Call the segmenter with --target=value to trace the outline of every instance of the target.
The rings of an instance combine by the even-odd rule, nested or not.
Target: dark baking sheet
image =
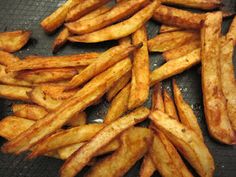
[[[15,54],[21,57],[34,54],[41,55],[51,55],[51,45],[58,32],[49,36],[40,28],[39,23],[43,18],[55,10],[65,0],[0,0],[0,31],[21,29],[32,30],[33,34],[29,42],[21,51]],[[191,69],[175,77],[181,87],[185,99],[190,103],[198,117],[198,120],[204,133],[205,141],[214,157],[216,165],[215,177],[236,177],[236,147],[223,145],[218,143],[209,137],[203,115],[203,111],[201,87],[201,78],[199,74],[200,66],[196,66]],[[25,154],[18,156],[9,155],[0,153],[0,177],[58,177],[58,171],[63,163],[63,161],[47,157],[42,157],[32,160],[24,160]],[[68,54],[91,51],[102,51],[117,43],[115,42],[103,42],[105,43],[93,44],[69,44],[59,51],[58,55]],[[104,100],[101,104],[88,108],[87,111],[90,122],[100,122],[106,113],[109,104]],[[8,100],[0,99],[0,119],[11,114],[11,106],[13,102]],[[153,69],[163,63],[163,61],[160,54],[153,54],[152,52],[151,57],[150,68]],[[151,37],[157,34],[159,26],[156,22],[152,22],[147,23],[149,36]],[[140,160],[126,175],[128,177],[134,177],[138,176],[139,169],[141,162]],[[236,0],[225,0],[225,9],[236,10]],[[226,32],[230,23],[233,19],[231,18],[225,20],[223,27],[223,32]],[[170,82],[168,80],[164,82],[164,86],[171,92]],[[0,146],[6,141],[0,138]],[[85,170],[81,173],[77,176],[83,176]],[[160,176],[157,172],[152,176]],[[146,105],[150,106],[150,101],[148,101]],[[234,57],[234,64],[236,60],[236,57]]]

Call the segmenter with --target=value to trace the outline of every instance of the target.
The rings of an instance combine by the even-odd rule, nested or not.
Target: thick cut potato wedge
[[[27,93],[31,92],[32,90],[32,88],[16,86],[4,85],[0,85],[0,97],[3,98],[13,100],[19,100],[31,102],[31,101]]]
[[[230,28],[227,34],[227,38],[232,38],[234,42],[234,45],[236,45],[236,16],[235,16],[230,26]]]
[[[148,45],[149,51],[154,52],[163,52],[179,47],[183,45],[189,41],[199,39],[200,37],[199,33],[194,31],[176,31],[172,32],[160,34],[159,34],[155,37],[151,39],[148,41]]]
[[[142,157],[148,149],[149,146],[152,140],[152,135],[150,130],[145,128],[130,128],[132,129],[128,130],[122,134],[121,139],[121,147],[111,155],[103,159],[95,164],[91,169],[85,176],[88,177],[101,177],[106,176],[119,177],[124,175],[135,163],[137,161],[142,158]]]
[[[7,69],[8,72],[13,71],[29,70],[38,69],[54,68],[73,67],[82,66],[86,66],[94,62],[99,55],[98,53],[87,53],[83,54],[79,54],[63,56],[50,56],[46,57],[36,56],[27,58],[27,59],[16,62],[8,66]]]
[[[154,87],[153,89],[152,102],[152,110],[156,110],[157,109],[163,112],[165,111],[165,107],[164,100],[162,94],[162,87],[161,83],[157,83]]]
[[[147,22],[152,16],[154,11],[160,2],[156,0],[151,3],[128,19],[119,23],[110,26],[94,32],[78,36],[72,36],[67,39],[73,42],[76,42],[93,43],[105,41],[119,39],[123,37],[125,37],[133,33]],[[118,31],[120,32],[118,34],[117,30]]]
[[[192,40],[181,46],[167,51],[162,54],[162,55],[166,62],[167,61],[179,58],[185,55],[186,55],[194,50],[198,48],[200,48],[200,40]]]
[[[202,71],[202,84],[203,96],[204,110],[205,116],[209,131],[212,137],[219,141],[223,143],[230,144],[236,144],[236,136],[232,128],[227,112],[226,100],[222,91],[220,76],[220,36],[222,19],[222,15],[221,11],[216,13],[208,13],[202,29],[201,32],[201,49]]]
[[[121,116],[127,111],[128,111],[128,101],[130,93],[130,84],[127,84],[112,101],[109,108],[108,107],[108,111],[104,119],[104,123],[107,124],[108,124],[116,120]]]
[[[2,50],[8,52],[15,52],[21,49],[28,41],[31,35],[31,31],[13,31],[9,32],[0,32],[0,50]]]
[[[222,0],[161,0],[162,3],[165,4],[175,5],[187,7],[193,8],[206,10],[210,10],[221,7],[222,3]]]
[[[83,0],[81,1],[71,8],[70,9],[66,15],[66,17],[65,21],[67,22],[71,22],[77,20],[82,17],[89,13],[90,12],[96,9],[110,1],[111,0],[87,0],[85,1]]]
[[[20,60],[20,59],[14,55],[10,53],[4,51],[0,51],[0,64],[6,66],[7,66],[15,62],[21,61]]]
[[[156,127],[162,131],[173,144],[182,154],[189,162],[195,169],[200,176],[203,177],[212,177],[215,168],[214,165],[214,161],[207,147],[199,136],[192,130],[186,126],[171,118],[166,114],[162,112],[157,110],[157,111],[152,112],[149,117],[153,122],[156,126]]]
[[[76,34],[84,34],[92,32],[103,28],[123,19],[128,17],[137,11],[141,8],[146,4],[147,4],[148,0],[129,0],[127,1],[123,1],[115,5],[112,9],[105,13],[97,16],[97,17],[87,20],[78,21],[70,23],[65,24],[65,25],[69,30],[71,33]]]
[[[167,91],[167,90],[164,89],[163,94],[164,101],[165,113],[168,114],[171,118],[175,118],[173,119],[179,120],[179,119],[175,105],[174,101],[173,100]]]
[[[144,107],[142,107],[137,109],[123,117],[109,124],[104,128],[86,144],[83,146],[70,157],[65,163],[62,167],[60,173],[61,173],[61,177],[72,177],[74,176],[93,158],[97,151],[106,145],[112,140],[125,130],[134,125],[145,120],[149,113],[148,109]]]
[[[167,62],[158,68],[154,70],[151,74],[151,85],[153,85],[163,80],[180,73],[184,71],[201,62],[200,55],[200,49],[195,49],[194,51],[184,56],[174,60],[171,60]]]
[[[31,127],[26,131],[18,136],[13,140],[9,142],[2,146],[2,151],[8,153],[14,153],[18,154],[25,151],[29,149],[36,143],[46,136],[54,132],[59,129],[66,124],[69,119],[75,114],[82,111],[94,103],[104,95],[104,94],[118,79],[131,70],[131,63],[128,59],[120,62],[94,78],[81,89],[72,97],[62,103],[54,112],[50,113],[42,119],[38,121]]]
[[[224,95],[226,99],[227,108],[227,112],[229,117],[229,119],[234,130],[236,133],[236,83],[234,73],[234,68],[232,58],[233,60],[234,47],[233,40],[231,39],[226,39],[228,40],[223,40],[221,44],[220,65],[220,75],[222,90]]]
[[[141,47],[142,47],[142,43],[140,43],[136,45],[119,45],[111,48],[106,51],[100,55],[97,59],[98,60],[94,62],[87,67],[80,73],[72,78],[72,79],[66,86],[66,90],[69,90],[78,87],[86,82],[95,76],[104,71],[115,64],[131,54],[136,50]]]
[[[202,132],[198,123],[197,118],[194,113],[192,109],[189,104],[186,103],[183,98],[180,90],[178,86],[177,85],[175,80],[173,80],[172,84],[173,86],[174,98],[179,115],[179,116],[181,123],[182,123],[193,130],[197,134],[198,134],[201,139],[204,140],[202,133]]]
[[[161,25],[160,30],[159,28],[159,33],[172,32],[177,31],[181,31],[185,29],[183,29],[178,27],[166,25]]]
[[[155,129],[154,137],[153,139],[153,143],[149,151],[150,156],[152,159],[154,163],[156,168],[161,175],[161,176],[170,177],[176,176],[177,177],[193,177],[193,176],[189,171],[182,160],[180,156],[175,148],[162,132],[157,129]]]

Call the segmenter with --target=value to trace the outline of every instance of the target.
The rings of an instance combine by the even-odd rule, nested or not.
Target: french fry
[[[184,56],[174,60],[171,60],[167,62],[158,68],[154,70],[151,74],[151,85],[155,85],[154,84],[170,77],[180,73],[184,71],[201,62],[200,55],[200,49],[195,49],[194,51]]]
[[[234,42],[234,45],[236,45],[236,16],[235,16],[230,26],[230,28],[227,34],[227,38],[232,38]]]
[[[182,160],[180,156],[175,148],[162,132],[156,129],[155,130],[153,141],[153,143],[149,151],[149,153],[154,163],[156,168],[161,175],[162,176],[168,176],[191,177],[193,176],[189,171]]]
[[[174,145],[182,154],[194,168],[199,175],[202,176],[209,177],[213,176],[214,169],[215,169],[214,165],[214,161],[207,147],[199,136],[192,130],[186,126],[171,118],[166,114],[160,111],[156,110],[149,115],[150,119],[153,121],[157,128],[161,130]]]
[[[108,144],[108,143],[122,132],[132,126],[136,124],[145,120],[149,113],[148,109],[144,107],[141,107],[111,123],[105,127],[95,136],[86,144],[83,146],[77,151],[65,162],[60,171],[61,177],[70,177],[74,176],[91,160],[98,150]]]
[[[204,111],[206,120],[210,134],[214,138],[219,141],[226,144],[236,144],[236,136],[231,126],[229,118],[227,114],[227,110],[226,101],[222,91],[221,83],[220,78],[220,46],[220,36],[222,19],[222,15],[221,11],[216,13],[208,13],[202,29],[201,32],[201,49],[202,71],[202,85],[203,95]]]
[[[141,8],[146,4],[147,4],[148,0],[129,0],[127,1],[123,1],[117,4],[110,10],[109,11],[94,18],[87,20],[78,21],[70,23],[65,24],[65,25],[69,30],[71,33],[76,34],[84,34],[88,33],[101,29],[125,18],[128,17],[133,14]]]
[[[13,71],[29,70],[38,69],[54,68],[73,67],[82,66],[86,66],[94,62],[99,55],[98,53],[85,53],[83,54],[79,54],[63,56],[50,56],[46,57],[36,56],[25,59],[15,63],[8,66],[7,69],[8,72]]]
[[[162,55],[166,62],[167,61],[171,60],[176,59],[183,56],[188,54],[189,53],[198,48],[200,48],[200,40],[192,40],[181,46],[167,51],[162,54]]]
[[[31,31],[22,31],[18,30],[20,31],[3,32],[0,32],[0,50],[2,50],[8,52],[15,52],[21,49],[28,41],[31,35]]]
[[[139,176],[142,177],[151,177],[152,175],[156,170],[155,166],[151,158],[149,153],[147,153],[144,158],[140,169]]]
[[[20,60],[20,59],[12,54],[4,51],[0,51],[0,64],[6,66],[7,66],[15,62],[21,61]]]
[[[109,2],[109,0],[88,0],[84,1],[81,1],[71,8],[70,9],[66,15],[65,21],[67,22],[71,22],[77,20],[82,17],[84,16],[90,12]]]
[[[149,51],[154,52],[163,52],[179,47],[183,45],[189,41],[199,39],[200,37],[198,32],[192,31],[176,31],[172,32],[160,34],[159,34],[155,37],[151,39],[148,41],[148,45]]]
[[[83,111],[86,108],[91,105],[103,96],[104,94],[118,79],[131,70],[131,63],[128,59],[120,62],[94,78],[81,89],[72,97],[62,103],[54,112],[50,113],[42,119],[38,121],[31,127],[26,131],[18,136],[13,140],[7,143],[2,146],[2,152],[14,153],[18,154],[29,149],[40,140],[46,136],[54,132],[62,127],[75,113]]]
[[[133,59],[132,77],[131,82],[131,88],[129,97],[128,108],[130,110],[142,105],[148,98],[149,92],[149,82],[150,78],[149,63],[149,58],[147,42],[147,37],[146,30],[145,26],[143,26],[139,29],[134,33],[133,32],[132,38],[133,44],[137,44],[141,42],[143,42],[143,46],[139,49],[134,52]]]
[[[77,113],[73,116],[72,117],[67,123],[66,125],[70,127],[74,127],[79,126],[86,125],[87,118],[87,114],[84,112],[80,112],[78,113]]]
[[[103,159],[95,164],[91,169],[85,176],[88,177],[93,177],[111,176],[116,177],[123,176],[135,163],[137,161],[142,158],[142,157],[148,149],[149,144],[152,140],[152,136],[151,131],[145,128],[130,128],[132,129],[128,130],[122,134],[121,139],[121,147],[111,155]]]
[[[183,29],[178,27],[165,25],[161,25],[160,30],[159,28],[159,33],[172,32],[177,31],[181,31],[185,29]]]
[[[162,0],[160,1],[164,4],[170,5],[168,4],[173,5],[175,5],[187,7],[193,8],[206,10],[210,10],[218,8],[222,6],[222,1],[220,0]]]
[[[69,90],[77,87],[81,85],[98,74],[102,72],[108,68],[112,66],[126,57],[127,57],[136,50],[141,47],[142,47],[142,43],[135,45],[119,45],[111,48],[106,51],[100,55],[97,59],[98,60],[94,62],[87,67],[80,73],[72,78],[66,86],[66,90]]]
[[[156,110],[157,109],[163,112],[165,111],[165,106],[162,94],[162,88],[161,83],[157,83],[154,87],[153,89],[152,102],[152,110]]]
[[[234,75],[234,68],[232,58],[233,58],[234,48],[233,40],[229,38],[230,39],[223,40],[221,44],[220,55],[220,75],[221,85],[224,96],[226,99],[227,111],[229,118],[229,119],[234,130],[235,132],[236,130],[236,118],[235,120],[236,114],[236,83]]]
[[[175,105],[174,101],[173,100],[167,91],[167,90],[164,89],[163,94],[164,101],[165,113],[168,114],[171,118],[175,118],[173,119],[179,120],[179,119]]]
[[[2,85],[0,83],[0,97],[3,98],[9,99],[12,100],[19,100],[26,101],[30,102],[31,101],[27,93],[32,91],[32,89],[31,88],[18,86]]]
[[[104,119],[104,123],[107,124],[108,124],[116,120],[121,116],[127,111],[128,111],[128,102],[130,91],[130,84],[127,84],[114,98],[111,103],[110,108],[109,106],[108,111]]]
[[[190,106],[185,102],[183,98],[180,90],[178,86],[177,85],[175,80],[173,80],[172,84],[173,86],[174,98],[181,122],[182,123],[191,129],[203,140],[204,140],[202,133],[202,132],[199,125],[196,117],[193,111]]]
[[[159,4],[159,1],[156,0],[151,3],[128,19],[119,23],[110,26],[94,32],[78,36],[73,36],[68,38],[69,41],[76,42],[93,43],[111,40],[119,39],[123,37],[125,37],[133,33],[134,32],[146,23],[152,16],[154,11]],[[119,33],[116,32],[119,31]]]

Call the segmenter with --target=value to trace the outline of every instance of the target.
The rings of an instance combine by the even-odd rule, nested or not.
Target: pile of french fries
[[[63,29],[55,40],[53,46],[54,53],[68,40],[73,42],[94,43],[111,40],[119,40],[119,45],[113,47],[102,53],[88,53],[60,56],[29,56],[21,60],[9,52],[14,52],[22,48],[28,41],[31,33],[23,31],[7,32],[0,33],[0,97],[7,99],[23,101],[12,106],[13,115],[3,118],[0,122],[0,135],[8,140],[0,149],[5,153],[19,154],[28,151],[28,160],[43,155],[66,160],[60,171],[61,177],[74,177],[86,166],[91,166],[85,177],[123,176],[138,160],[143,159],[139,177],[149,177],[157,170],[163,177],[170,177],[177,176],[182,177],[193,176],[182,159],[183,156],[201,177],[213,177],[215,167],[213,158],[204,142],[204,138],[196,117],[191,107],[184,99],[177,83],[173,78],[173,100],[168,91],[161,87],[161,82],[190,68],[201,63],[202,71],[201,75],[205,117],[210,135],[219,142],[230,145],[236,144],[236,85],[232,60],[234,47],[236,43],[236,18],[235,16],[227,35],[221,35],[222,18],[229,15],[217,9],[222,5],[221,0],[120,0],[112,7],[105,5],[110,0],[68,0],[52,14],[44,19],[41,23],[42,28],[47,32],[51,33],[64,24]],[[111,103],[102,124],[87,123],[85,109],[92,105],[98,104],[103,96]],[[149,52],[161,52],[166,63],[150,72],[149,65]],[[160,33],[152,39],[148,39],[145,25],[151,18],[161,23]],[[206,10],[203,13],[195,13],[170,6],[168,4]],[[148,100],[150,87],[153,87],[152,102],[152,107],[148,109],[142,105]],[[134,126],[146,120],[150,119],[150,125],[146,127]],[[96,158],[105,155],[100,161]],[[212,12],[205,12],[208,10],[216,10]]]

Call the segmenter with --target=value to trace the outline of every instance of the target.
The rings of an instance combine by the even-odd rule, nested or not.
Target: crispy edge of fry
[[[149,118],[153,121],[157,128],[159,128],[168,138],[183,155],[195,169],[200,176],[213,176],[214,169],[215,169],[214,165],[214,161],[207,147],[199,136],[192,130],[186,126],[173,119],[172,119],[166,114],[160,111],[156,110],[149,115]]]
[[[183,29],[178,27],[166,25],[161,25],[160,30],[159,28],[159,33],[172,32],[177,31],[181,31],[185,29]]]
[[[148,99],[149,91],[150,74],[149,67],[149,56],[147,42],[147,36],[146,29],[145,25],[132,34],[132,41],[134,45],[139,44],[141,41],[143,44],[143,46],[135,51],[134,50],[133,59],[132,75],[131,82],[131,86],[128,105],[128,109],[131,110],[139,106],[140,106]]]
[[[148,109],[144,107],[140,107],[132,112],[108,125],[104,128],[86,144],[83,146],[70,157],[61,168],[60,173],[62,177],[67,176],[65,177],[73,176],[77,173],[85,166],[98,150],[107,144],[118,135],[123,131],[132,126],[136,124],[145,120],[149,113]]]
[[[160,3],[159,1],[155,0],[154,1],[128,19],[119,23],[110,26],[94,32],[78,36],[73,36],[68,38],[69,41],[76,42],[93,43],[100,42],[110,40],[119,39],[127,36],[134,32],[142,26],[150,19],[153,14],[153,13],[156,8]],[[116,32],[119,31],[119,33]]]
[[[152,102],[152,110],[156,110],[157,109],[163,112],[165,111],[165,107],[162,93],[162,86],[161,82],[156,84],[155,85],[153,89]]]
[[[234,45],[236,45],[236,15],[233,19],[232,24],[231,22],[230,28],[227,34],[227,38],[232,38],[234,42]]]
[[[177,112],[174,101],[173,100],[165,88],[163,91],[164,105],[165,109],[165,113],[169,115],[172,118],[177,120],[178,122],[179,120],[178,114]]]
[[[21,61],[20,60],[20,59],[14,55],[10,53],[4,51],[0,51],[0,64],[3,64],[1,65],[7,66],[15,62]]]

